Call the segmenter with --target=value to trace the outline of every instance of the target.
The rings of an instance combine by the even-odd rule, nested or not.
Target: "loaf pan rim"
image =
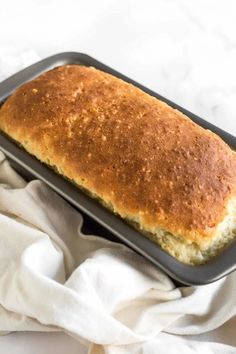
[[[236,261],[233,256],[236,251],[236,239],[224,250],[207,263],[202,265],[188,265],[181,262],[171,256],[158,245],[130,226],[118,216],[113,214],[96,201],[86,195],[61,176],[57,174],[10,140],[2,132],[0,135],[0,149],[9,157],[49,185],[67,200],[71,202],[75,207],[81,210],[94,219],[124,242],[165,271],[169,275],[182,283],[189,285],[201,285],[213,282],[232,272],[236,269]],[[80,64],[94,67],[110,73],[140,88],[144,91],[186,114],[189,118],[205,128],[211,130],[223,138],[232,148],[236,149],[236,138],[232,135],[204,120],[180,106],[113,69],[107,66],[88,55],[83,53],[71,52],[62,52],[46,58],[22,70],[0,83],[0,102],[2,102],[19,86],[46,71],[56,66],[67,64]],[[53,179],[58,184],[63,186],[67,185],[68,189],[67,194],[61,192],[59,188],[52,183]],[[107,222],[98,218],[99,214],[116,224],[116,230],[113,226],[108,227]],[[86,207],[86,199],[89,200],[89,204],[92,209],[95,208],[96,215],[92,214]],[[73,199],[73,195],[77,196],[77,201]],[[83,202],[85,205],[81,205],[81,197]]]

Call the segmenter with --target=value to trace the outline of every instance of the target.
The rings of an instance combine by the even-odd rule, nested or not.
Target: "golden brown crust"
[[[90,190],[113,207],[123,217],[132,216],[134,220],[141,220],[140,228],[153,228],[160,227],[172,233],[199,244],[203,238],[212,238],[219,222],[225,217],[228,200],[235,196],[236,180],[236,158],[234,153],[219,137],[195,124],[184,115],[138,89],[110,75],[94,69],[77,65],[58,67],[44,74],[19,88],[5,103],[0,112],[0,128],[20,143],[30,152],[46,163],[56,166],[58,170],[70,179]]]

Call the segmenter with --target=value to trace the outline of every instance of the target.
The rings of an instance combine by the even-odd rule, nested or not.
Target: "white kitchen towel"
[[[236,272],[213,284],[200,287],[187,287],[176,289],[171,280],[162,272],[147,261],[124,246],[93,236],[86,236],[81,233],[82,216],[40,181],[34,181],[26,184],[24,180],[14,172],[1,153],[0,160],[0,331],[4,333],[14,331],[63,331],[86,343],[91,343],[91,353],[104,352],[111,354],[138,353],[152,354],[161,353],[236,353],[235,329],[236,323]],[[11,60],[8,75],[21,66],[27,65],[37,57],[33,52]],[[0,72],[1,80],[6,71]],[[6,62],[2,67],[8,67]]]

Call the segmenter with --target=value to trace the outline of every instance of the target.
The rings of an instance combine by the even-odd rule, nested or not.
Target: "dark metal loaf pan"
[[[210,283],[228,274],[236,269],[236,240],[218,255],[206,264],[194,266],[183,264],[162,250],[159,246],[148,239],[139,232],[131,227],[123,220],[106,209],[97,202],[86,195],[72,184],[59,175],[8,139],[4,135],[0,134],[0,148],[4,153],[19,165],[36,177],[42,180],[73,205],[112,233],[126,244],[151,261],[173,278],[182,283],[190,285],[198,285]],[[104,71],[112,74],[124,80],[133,84],[149,94],[167,103],[185,114],[191,119],[203,127],[211,130],[220,136],[233,148],[236,149],[236,138],[184,109],[165,98],[146,88],[87,55],[79,53],[69,52],[58,54],[45,59],[25,69],[14,75],[0,84],[0,102],[4,101],[17,87],[39,75],[43,72],[57,66],[68,64],[80,64],[88,66],[93,66]]]

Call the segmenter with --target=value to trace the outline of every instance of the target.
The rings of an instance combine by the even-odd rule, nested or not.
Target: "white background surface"
[[[0,2],[0,78],[5,64],[24,51],[35,51],[41,58],[62,51],[79,51],[87,53],[185,107],[193,112],[236,135],[236,4],[235,0],[155,0],[151,1],[127,0],[111,1],[71,0],[64,1],[52,0],[43,0],[39,1],[25,0],[19,1],[8,0]],[[83,351],[74,340],[65,335],[53,334],[34,334],[29,335],[17,334],[9,341],[9,336],[0,338],[0,354],[6,349],[12,348],[12,353],[26,353],[34,348],[33,353],[82,353]],[[30,52],[32,56],[34,60],[34,52]]]
[[[235,103],[236,91],[236,23],[235,19],[236,9],[235,0],[105,0],[62,0],[20,0],[1,1],[0,14],[0,71],[4,61],[4,54],[18,53],[25,49],[36,50],[41,57],[63,51],[73,50],[85,52],[93,56],[180,104],[232,133],[236,135],[236,107]]]

